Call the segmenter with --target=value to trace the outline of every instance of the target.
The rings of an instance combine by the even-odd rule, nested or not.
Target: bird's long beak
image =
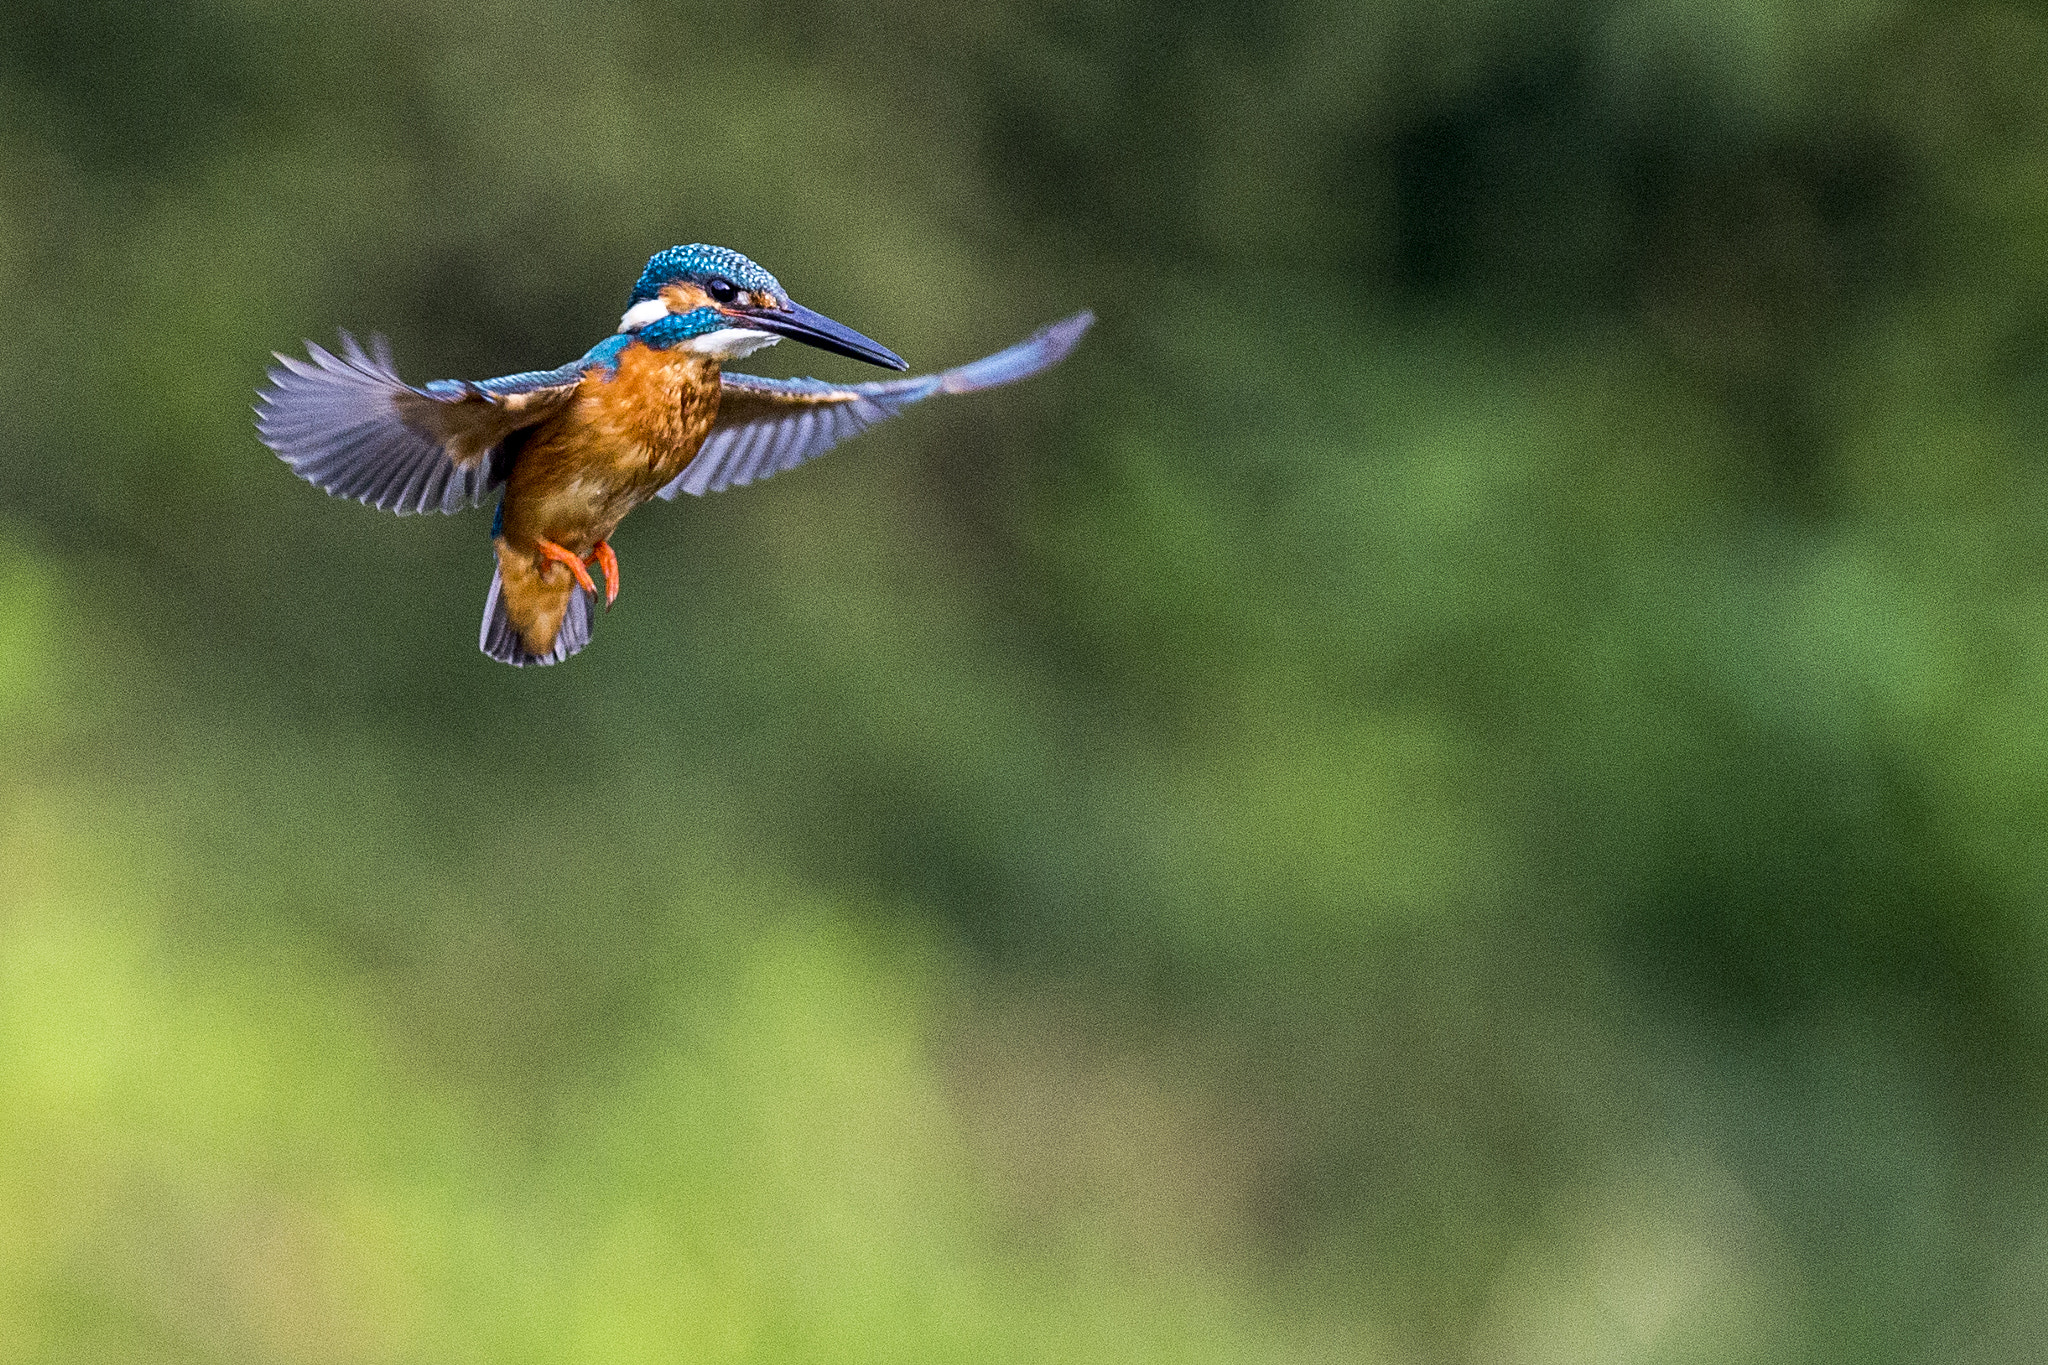
[[[907,362],[893,352],[855,331],[799,304],[791,302],[779,308],[728,307],[720,311],[747,326],[764,330],[831,352],[894,370],[907,370]]]

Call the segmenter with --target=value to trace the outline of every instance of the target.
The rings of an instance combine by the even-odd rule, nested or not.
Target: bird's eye
[[[721,304],[731,303],[737,296],[739,291],[732,282],[721,277],[713,277],[706,283],[705,290],[713,300]]]

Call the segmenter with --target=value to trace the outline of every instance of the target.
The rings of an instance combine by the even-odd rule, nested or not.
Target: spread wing
[[[912,404],[938,393],[962,393],[1003,385],[1034,375],[1065,358],[1095,319],[1086,311],[1048,326],[1004,351],[938,374],[850,385],[835,385],[812,379],[774,380],[724,373],[716,423],[691,463],[658,494],[672,500],[681,493],[701,495],[751,483],[802,464]]]
[[[395,373],[386,339],[373,336],[369,354],[345,332],[340,356],[308,342],[309,362],[280,355],[256,406],[258,435],[293,471],[324,491],[402,515],[427,511],[450,513],[473,506],[508,473],[507,438],[551,414],[573,393],[583,373],[583,361],[551,371],[534,371],[481,381],[437,380],[419,389],[405,384]]]

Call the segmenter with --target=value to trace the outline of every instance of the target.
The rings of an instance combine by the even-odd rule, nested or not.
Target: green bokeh
[[[0,40],[0,1362],[749,1361],[2006,1362],[2048,1347],[2048,15],[2000,4],[1179,3],[418,6],[253,0],[95,6],[26,0]],[[609,331],[647,254],[698,239],[746,250],[805,300],[930,368],[984,354],[1081,305],[1102,320],[1072,361],[1027,386],[926,407],[760,489],[641,512],[619,534],[626,595],[570,666],[514,673],[473,648],[489,564],[483,518],[383,518],[302,486],[255,442],[248,409],[270,353],[345,328],[388,333],[408,377],[482,376],[562,362]],[[758,368],[851,377],[855,367],[783,346]]]

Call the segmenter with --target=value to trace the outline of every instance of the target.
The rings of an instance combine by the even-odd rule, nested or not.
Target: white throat
[[[741,358],[779,341],[782,337],[766,331],[742,327],[729,327],[698,336],[682,344],[692,352],[722,361]],[[616,331],[625,333],[650,325],[670,315],[671,311],[666,301],[658,297],[634,304],[622,316]]]
[[[777,334],[760,330],[735,327],[722,329],[690,339],[683,344],[693,352],[721,361],[740,359],[782,339]]]

